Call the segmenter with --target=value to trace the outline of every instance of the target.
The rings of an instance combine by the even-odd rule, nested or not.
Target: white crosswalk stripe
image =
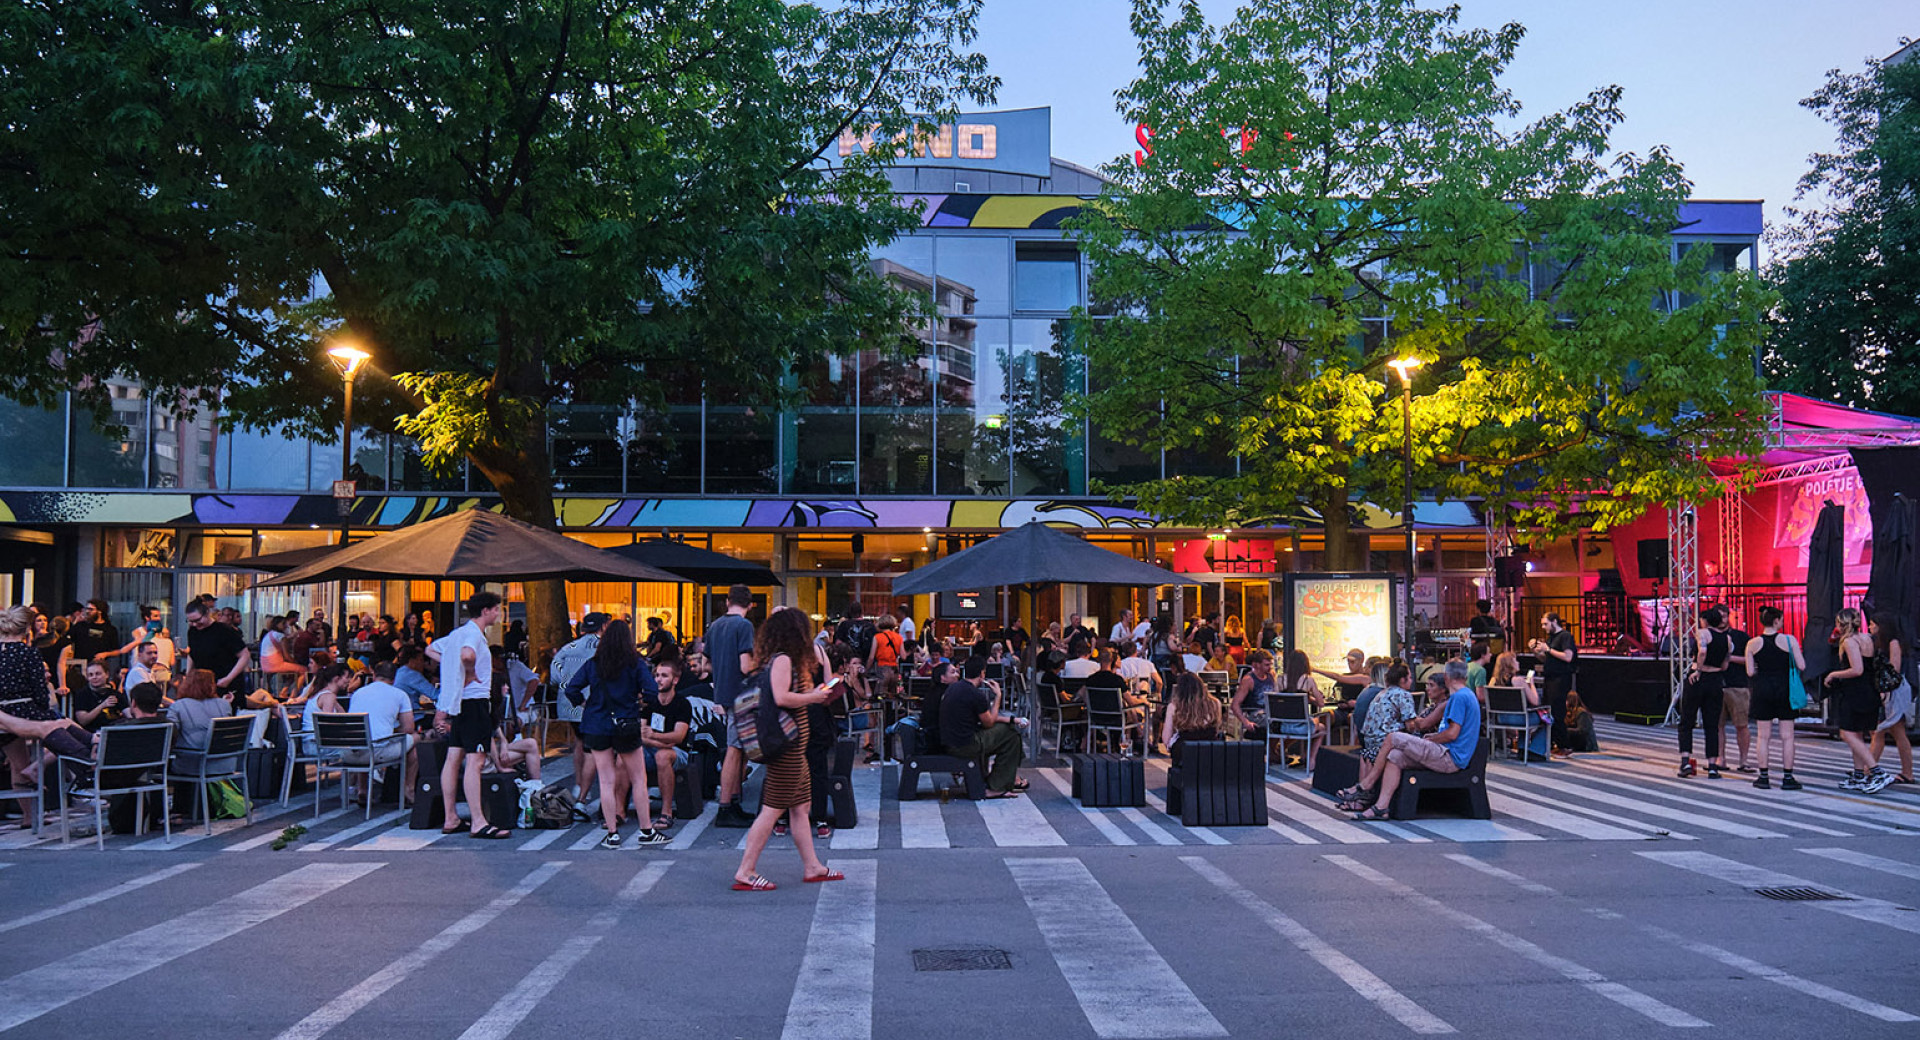
[[[1052,847],[1065,846],[1066,842],[1047,820],[1045,816],[1027,795],[1013,797],[989,798],[974,804],[998,847]]]
[[[381,829],[410,810],[400,809],[378,815],[369,820],[352,825],[343,830],[321,837],[305,841],[298,847],[304,852],[317,852],[345,843],[362,835]]]
[[[788,1010],[781,1040],[866,1040],[872,1036],[874,977],[874,948],[876,924],[877,862],[871,859],[839,860],[833,867],[845,876],[843,881],[822,884],[804,954]]]
[[[942,806],[936,800],[924,798],[898,802],[896,806],[900,825],[901,847],[907,849],[942,849],[951,847]]]
[[[1920,882],[1920,866],[1842,848],[1807,848],[1798,851],[1832,860],[1886,873]]]
[[[1113,845],[1122,846],[1136,845],[1137,841],[1111,820],[1102,809],[1078,806],[1078,810],[1082,817]],[[1043,778],[1063,795],[1071,796],[1071,780],[1061,769],[1039,769]]]
[[[78,898],[54,907],[0,923],[0,934],[39,923],[61,915],[114,899],[152,884],[163,881],[199,866],[198,862],[173,865],[155,872],[141,875],[92,895]]]
[[[1846,897],[1846,901],[1816,901],[1805,904],[1827,911],[1861,920],[1884,925],[1920,935],[1920,914],[1913,909],[1882,900],[1859,896],[1823,883],[1749,865],[1705,852],[1641,852],[1637,854],[1667,865],[1691,871],[1744,888],[1810,888],[1823,890]]]

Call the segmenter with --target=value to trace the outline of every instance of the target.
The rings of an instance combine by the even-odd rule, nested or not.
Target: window
[[[1081,302],[1078,251],[1073,244],[1062,242],[1024,241],[1015,243],[1015,309],[1021,311],[1066,312]]]
[[[1009,240],[1001,237],[947,237],[939,239],[936,260],[937,281],[935,292],[935,304],[941,314],[1005,315],[1008,311],[1010,278],[1008,250]]]
[[[42,409],[0,398],[0,443],[8,447],[0,455],[0,485],[11,487],[59,487],[65,484],[64,408]]]

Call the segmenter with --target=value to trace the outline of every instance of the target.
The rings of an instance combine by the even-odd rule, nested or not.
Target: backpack
[[[766,672],[762,670],[743,679],[743,691],[734,701],[736,734],[744,754],[751,762],[764,762],[777,757],[798,739],[798,725],[791,712],[777,706],[770,690],[766,689]]]
[[[850,619],[843,622],[837,635],[838,640],[852,646],[863,661],[870,656],[877,628],[872,619],[863,617],[858,619]]]
[[[529,792],[528,804],[523,815],[523,825],[538,829],[566,829],[575,822],[575,814],[571,800],[562,786],[540,788]]]

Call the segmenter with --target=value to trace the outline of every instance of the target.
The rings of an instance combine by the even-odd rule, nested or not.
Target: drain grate
[[[1013,967],[1006,951],[990,949],[918,949],[913,951],[914,970],[919,972],[936,971],[961,971],[1008,970]]]
[[[1755,893],[1770,899],[1784,901],[1851,901],[1850,897],[1818,889],[1805,887],[1773,887],[1755,889]]]

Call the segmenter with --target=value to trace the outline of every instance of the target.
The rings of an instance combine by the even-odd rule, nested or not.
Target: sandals
[[[1359,785],[1359,783],[1336,792],[1334,796],[1338,802],[1350,802],[1358,799],[1370,790]]]
[[[788,822],[784,818],[774,825],[773,835],[776,837],[787,837],[790,833],[790,827]]]
[[[815,825],[814,832],[814,837],[819,840],[828,840],[833,836],[834,830],[833,825],[826,823],[820,823]]]
[[[659,816],[654,817],[652,821],[652,828],[656,830],[666,830],[670,829],[674,826],[675,820],[673,816],[669,814],[664,814]]]
[[[1002,791],[994,791],[990,790],[985,794],[985,798],[990,799],[1008,799],[1018,797],[1021,792],[1018,788]]]
[[[512,838],[511,832],[497,828],[490,824],[483,826],[480,830],[470,832],[469,836],[474,839],[485,840],[503,840]]]
[[[1369,809],[1354,816],[1355,820],[1361,822],[1373,822],[1386,821],[1390,818],[1388,808],[1382,805],[1376,804]]]
[[[814,876],[803,877],[803,883],[821,883],[835,881],[840,881],[845,879],[844,874],[829,869],[825,873]]]
[[[735,891],[772,891],[777,889],[777,884],[755,872],[745,880],[735,879],[731,887]]]
[[[1365,812],[1375,804],[1372,800],[1363,800],[1358,797],[1341,800],[1337,807],[1339,811],[1349,813],[1358,813]]]
[[[1015,780],[1009,789],[1012,792],[1022,792],[1027,791],[1030,787],[1030,782],[1024,778],[1020,778]]]

